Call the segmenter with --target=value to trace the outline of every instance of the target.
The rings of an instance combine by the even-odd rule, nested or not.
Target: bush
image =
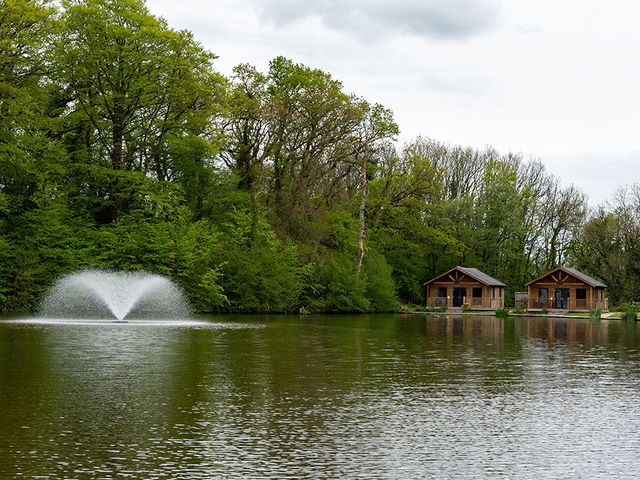
[[[517,302],[513,310],[514,313],[524,313],[527,309],[527,302],[526,300],[522,300],[518,302]]]
[[[497,309],[495,312],[496,317],[501,318],[505,318],[509,316],[509,311],[507,308],[503,308],[501,309]]]
[[[637,314],[635,310],[632,306],[629,306],[623,313],[621,319],[628,321],[626,322],[631,322],[636,321],[637,317]]]
[[[359,277],[355,270],[355,257],[343,252],[335,254],[327,254],[316,267],[317,271],[313,272],[313,277],[317,283],[313,285],[314,299],[309,294],[308,302],[314,310],[329,312],[361,312],[370,310],[370,302],[366,296],[366,276],[363,271]]]
[[[461,308],[463,312],[468,312],[472,310],[472,308],[471,304],[467,303],[464,303]]]
[[[245,248],[235,248],[229,245],[224,253],[225,261],[222,268],[224,292],[228,299],[230,310],[236,312],[292,312],[299,303],[299,298],[302,286],[299,276],[300,272],[297,262],[295,247],[283,245],[263,245],[258,244]]]
[[[598,320],[600,320],[602,314],[601,309],[597,308],[593,310],[591,310],[589,314],[591,319]]]
[[[365,257],[364,266],[363,271],[366,277],[366,284],[365,295],[370,303],[370,310],[376,312],[394,312],[398,310],[399,306],[399,302],[396,295],[396,286],[392,275],[392,271],[390,267],[387,263],[384,256],[374,251],[369,251]]]
[[[545,308],[544,308],[540,310],[540,313],[544,315],[547,315],[549,312],[549,310]]]
[[[252,217],[246,212],[234,211],[229,214],[227,223],[223,225],[224,230],[220,238],[221,245],[218,254],[220,260],[221,284],[228,303],[222,307],[235,312],[294,312],[301,304],[302,280],[303,270],[300,266],[295,245],[280,241],[276,236],[271,226],[261,219],[257,224],[252,235]]]
[[[144,270],[168,276],[182,287],[190,300],[192,307],[199,312],[208,312],[225,308],[229,304],[222,288],[222,279],[221,260],[218,258],[222,243],[221,236],[217,229],[205,221],[193,222],[187,211],[176,212],[175,218],[167,220],[150,220],[138,213],[122,216],[118,223],[104,227],[97,233],[95,243],[97,252],[92,263],[85,265],[90,268],[107,268],[128,271]]]
[[[640,306],[635,302],[631,302],[633,303],[624,303],[614,306],[609,309],[610,312],[620,312],[624,313],[629,311],[632,310],[637,313]]]

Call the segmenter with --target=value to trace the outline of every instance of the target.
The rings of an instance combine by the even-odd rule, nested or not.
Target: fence
[[[493,298],[471,297],[473,298],[463,297],[462,304],[469,303],[474,309],[489,308],[502,308],[502,299],[498,298]],[[429,297],[427,300],[427,306],[432,308],[443,307],[447,307],[449,300],[447,297]]]
[[[552,301],[551,299],[531,299],[529,302],[529,309],[552,309],[575,310],[590,310],[595,309],[608,310],[608,299],[599,300],[595,300],[589,304],[586,299],[578,299],[570,298],[561,303]]]

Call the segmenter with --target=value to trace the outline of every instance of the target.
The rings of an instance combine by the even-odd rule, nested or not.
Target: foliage
[[[106,198],[107,219],[117,220],[122,212],[128,211],[131,191],[127,191],[121,171],[134,171],[162,181],[172,180],[182,182],[187,194],[197,196],[198,177],[203,175],[202,161],[213,152],[212,140],[207,134],[212,119],[219,107],[215,101],[223,81],[210,67],[215,55],[202,49],[189,32],[171,30],[164,20],[150,15],[142,0],[79,0],[64,2],[61,39],[56,44],[55,53],[59,66],[56,73],[67,94],[64,138],[76,162],[102,168],[102,182],[95,186],[91,175],[82,175],[75,184],[86,189],[100,188]]]
[[[574,187],[564,188],[540,161],[488,148],[479,150],[417,137],[400,149],[393,145],[399,129],[390,110],[348,92],[332,74],[277,56],[265,72],[241,63],[227,80],[214,69],[215,55],[202,47],[189,31],[171,29],[165,20],[151,14],[142,0],[15,0],[0,2],[0,310],[31,311],[57,276],[81,268],[143,269],[168,275],[183,287],[197,311],[279,312],[284,311],[396,311],[400,303],[425,304],[423,282],[459,264],[478,268],[507,284],[506,302],[533,277],[567,262],[609,284],[612,303],[637,302],[640,280],[640,186],[623,188],[611,204],[587,214],[585,195]]]
[[[335,254],[328,254],[321,264],[317,265],[314,277],[318,279],[315,294],[315,298],[307,297],[306,302],[314,310],[333,312],[354,312],[369,311],[371,303],[366,296],[367,283],[365,275],[358,275],[355,269],[354,257],[347,253],[343,252]]]
[[[509,316],[509,309],[503,308],[501,309],[497,309],[495,312],[495,316],[499,318],[505,318]],[[515,312],[515,311],[513,312],[518,313],[520,312]]]
[[[629,306],[623,311],[621,319],[628,321],[626,322],[631,322],[636,321],[637,317],[637,313],[634,307],[630,306]]]
[[[628,187],[622,188],[617,192],[616,197],[610,208],[601,207],[594,212],[586,222],[578,237],[572,245],[571,252],[577,266],[587,271],[596,273],[609,287],[608,293],[610,302],[614,304],[631,302],[640,300],[640,271],[637,266],[640,262],[640,183]]]
[[[602,315],[602,313],[601,309],[597,308],[595,309],[590,311],[589,314],[590,318],[596,320],[600,320]]]
[[[396,289],[390,266],[387,263],[383,255],[376,252],[369,252],[365,258],[364,271],[366,282],[365,295],[369,302],[369,309],[378,312],[393,312],[398,310],[399,306],[399,302],[396,295]]]
[[[518,302],[517,302],[513,310],[514,313],[522,314],[522,313],[526,312],[527,308],[527,302],[526,300],[522,300]]]
[[[468,303],[464,302],[461,308],[463,312],[470,312],[472,309],[472,305]]]
[[[252,238],[252,219],[249,212],[236,210],[228,214],[228,221],[223,224],[223,250],[219,253],[224,259],[221,267],[223,287],[228,299],[228,310],[242,312],[292,312],[298,304],[302,288],[302,269],[299,265],[295,246],[279,241],[272,229],[266,222],[260,221],[256,228],[255,238]]]
[[[168,276],[172,278],[187,291],[194,307],[199,311],[210,311],[218,309],[227,304],[227,299],[222,289],[221,282],[222,273],[218,255],[222,247],[221,234],[206,221],[192,222],[190,212],[181,208],[171,220],[153,221],[138,213],[125,216],[116,224],[100,230],[96,239],[97,250],[93,266],[125,270],[144,270]]]
[[[610,307],[610,311],[613,312],[624,312],[630,309],[633,309],[637,311],[639,306],[638,302],[634,302],[630,303],[624,303],[620,304]]]

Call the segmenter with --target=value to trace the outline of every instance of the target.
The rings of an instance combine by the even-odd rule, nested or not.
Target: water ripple
[[[187,479],[252,479],[351,478],[357,479],[490,478],[636,478],[640,405],[636,399],[640,386],[640,344],[638,332],[619,323],[592,324],[585,320],[403,319],[394,316],[308,319],[276,317],[201,320],[207,327],[143,328],[136,326],[0,322],[0,477],[18,478]]]

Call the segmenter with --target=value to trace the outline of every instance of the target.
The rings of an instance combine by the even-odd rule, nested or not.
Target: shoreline
[[[490,311],[482,312],[478,311],[464,312],[451,312],[453,311],[437,312],[418,311],[414,312],[399,312],[400,315],[421,315],[444,316],[496,316],[497,318],[520,317],[556,318],[573,319],[594,319],[588,315],[577,315],[555,314],[543,314],[531,312],[515,313],[509,312],[508,317],[497,317],[495,311]],[[601,315],[600,320],[622,320],[622,318],[613,315],[619,312],[608,312]]]

